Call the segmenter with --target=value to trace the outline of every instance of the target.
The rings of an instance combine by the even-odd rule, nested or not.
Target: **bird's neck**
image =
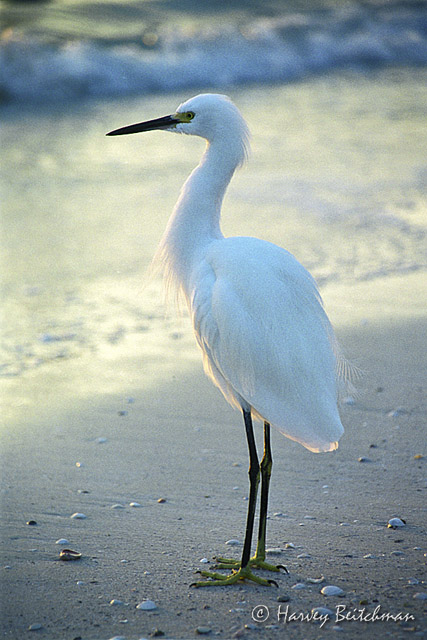
[[[206,250],[207,245],[216,239],[223,237],[220,228],[220,217],[222,201],[227,187],[241,158],[224,144],[214,143],[208,145],[199,165],[195,168],[184,184],[154,259],[163,269],[167,281],[183,292],[188,299],[191,294],[191,274]]]

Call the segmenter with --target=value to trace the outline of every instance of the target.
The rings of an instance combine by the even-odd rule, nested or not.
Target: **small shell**
[[[157,503],[165,503],[166,501],[166,499],[161,497],[161,499],[160,497],[157,501]]]
[[[423,600],[423,601],[427,600],[427,592],[418,592],[413,595],[413,598],[419,600]]]
[[[118,599],[112,599],[109,603],[110,606],[123,606],[124,604],[124,602]]]
[[[324,582],[325,580],[324,576],[320,576],[319,578],[307,578],[306,581],[311,584],[319,584]]]
[[[235,539],[230,539],[224,543],[227,545],[232,546],[241,546],[242,544],[239,540]]]
[[[62,539],[59,539],[54,543],[60,545],[64,545],[69,544],[69,541],[66,539],[64,538],[60,538]]]
[[[278,596],[277,596],[276,600],[278,601],[276,602],[287,602],[290,600],[290,596],[286,594],[282,594]]]
[[[202,558],[200,561],[200,563],[206,564],[210,561],[206,558]]]
[[[295,590],[300,590],[306,588],[306,584],[304,583],[295,583],[291,588]]]
[[[28,628],[29,631],[35,631],[39,630],[43,628],[42,624],[38,623],[32,623]]]
[[[82,513],[76,512],[70,516],[70,518],[75,519],[86,519],[87,517],[86,515]]]
[[[157,609],[157,605],[152,601],[147,599],[142,602],[135,607],[140,610],[149,611]]]
[[[59,555],[59,559],[63,561],[68,561],[79,560],[82,556],[82,554],[78,552],[74,551],[70,549],[62,549]]]
[[[337,596],[342,597],[346,594],[345,593],[342,589],[336,586],[332,585],[327,585],[321,589],[321,593],[326,596]]]
[[[310,612],[315,615],[327,616],[331,617],[335,615],[333,611],[326,607],[319,606],[314,608]]]
[[[125,508],[123,504],[117,503],[113,505],[112,504],[111,509],[123,509]]]
[[[206,635],[211,633],[211,628],[209,627],[200,626],[196,628],[196,633],[200,635]]]
[[[406,523],[405,522],[405,521],[399,518],[395,517],[389,520],[387,527],[390,528],[394,529],[402,527],[404,527]]]
[[[132,502],[128,504],[130,505],[129,506],[136,508],[141,507],[141,504],[137,502]]]

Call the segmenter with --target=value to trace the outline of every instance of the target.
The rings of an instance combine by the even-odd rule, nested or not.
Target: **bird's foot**
[[[209,578],[208,580],[196,582],[191,585],[195,587],[214,586],[224,586],[238,583],[240,581],[249,580],[264,586],[269,586],[273,585],[278,587],[277,583],[272,580],[265,579],[255,575],[251,570],[249,565],[243,568],[237,562],[236,565],[238,568],[232,570],[232,573],[228,575],[224,575],[219,573],[206,571],[200,571],[200,574],[205,577]],[[231,568],[230,564],[225,568]]]
[[[273,565],[264,561],[263,559],[259,558],[255,554],[249,561],[249,566],[255,568],[276,572],[283,570],[288,573],[287,568],[283,565]],[[214,568],[221,569],[235,569],[241,566],[240,565],[239,561],[232,559],[220,557],[214,558],[217,562]]]

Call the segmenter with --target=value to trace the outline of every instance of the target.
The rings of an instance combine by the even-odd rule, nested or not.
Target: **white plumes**
[[[220,229],[220,215],[223,196],[236,168],[244,162],[249,149],[249,131],[240,113],[227,97],[204,93],[178,106],[176,114],[192,112],[192,121],[179,123],[169,130],[199,136],[207,139],[207,148],[199,164],[186,181],[152,263],[163,271],[167,288],[183,294],[190,312],[197,341],[202,351],[205,371],[231,405],[247,410],[278,428],[283,434],[313,451],[329,451],[336,448],[343,429],[337,409],[338,377],[348,378],[348,366],[341,356],[314,279],[290,253],[268,242],[246,237],[224,238]]]

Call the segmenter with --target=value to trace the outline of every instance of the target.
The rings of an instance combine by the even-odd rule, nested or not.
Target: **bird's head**
[[[200,94],[181,104],[174,113],[163,117],[123,127],[112,131],[105,135],[112,136],[156,130],[163,130],[202,137],[212,143],[219,140],[224,140],[230,144],[232,140],[240,141],[244,156],[246,156],[249,143],[249,132],[245,121],[237,108],[227,96],[218,94]]]

